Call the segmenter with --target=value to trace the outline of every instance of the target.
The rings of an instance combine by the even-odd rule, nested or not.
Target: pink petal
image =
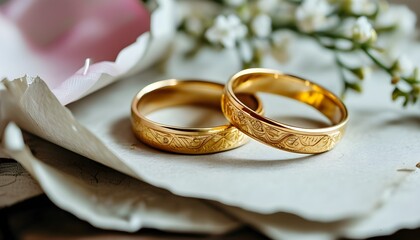
[[[114,61],[119,52],[125,47],[132,43],[143,33],[150,29],[150,15],[144,7],[136,0],[32,0],[12,0],[0,9],[6,18],[15,23],[35,54],[44,62],[50,63],[48,68],[39,69],[39,75],[46,80],[47,84],[51,87],[59,85],[76,71],[82,67],[86,58],[91,58],[94,62],[109,61]]]
[[[106,74],[110,76],[117,76],[122,72],[118,69],[117,65],[112,62],[102,61],[104,62],[97,63],[90,66],[86,72],[84,68],[79,69],[78,71],[68,78],[58,87],[54,89],[54,94],[59,97],[60,102],[65,104],[70,102],[74,99],[78,99],[82,97],[86,92],[89,89],[98,81],[102,74]]]

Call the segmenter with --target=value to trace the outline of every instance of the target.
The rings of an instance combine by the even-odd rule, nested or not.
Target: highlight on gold
[[[186,154],[203,154],[220,152],[236,148],[243,145],[249,141],[249,138],[235,127],[229,124],[213,127],[195,128],[171,126],[150,120],[147,115],[153,112],[161,109],[183,105],[196,105],[206,107],[211,107],[221,111],[220,106],[223,89],[223,85],[211,82],[194,80],[182,80],[171,79],[157,82],[149,85],[142,89],[135,97],[132,102],[131,111],[132,129],[137,138],[147,145],[161,150]],[[253,95],[246,94],[239,96],[254,112],[262,113],[262,106],[258,98]]]
[[[248,69],[239,72],[232,77],[226,85],[222,99],[222,109],[225,116],[235,127],[249,136],[263,143],[282,150],[298,153],[313,154],[325,152],[330,150],[340,141],[343,136],[348,119],[348,112],[343,102],[336,96],[326,89],[316,84],[304,79],[295,76],[284,74],[278,71],[267,69]],[[312,106],[328,118],[332,125],[324,128],[315,128],[311,129],[307,128],[293,126],[268,118],[248,107],[238,98],[238,95],[245,94],[255,94],[259,92],[263,92],[280,95],[297,100],[305,104]]]

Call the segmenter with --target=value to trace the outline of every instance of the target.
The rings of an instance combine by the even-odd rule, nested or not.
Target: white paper
[[[129,231],[136,231],[141,228],[145,227],[179,232],[214,233],[224,233],[238,226],[237,222],[200,200],[178,197],[164,190],[156,188],[75,154],[38,138],[28,136],[27,140],[30,148],[35,149],[36,157],[32,155],[29,149],[9,149],[4,145],[6,152],[21,163],[37,180],[49,198],[58,206],[89,222],[94,226],[106,229]],[[10,130],[3,139],[12,138]]]
[[[273,239],[326,240],[331,240],[344,237],[354,239],[363,239],[375,236],[383,236],[392,234],[404,227],[407,229],[414,229],[420,227],[420,219],[419,215],[420,209],[418,202],[420,198],[420,190],[419,186],[420,176],[420,169],[409,168],[401,171],[401,181],[395,187],[395,189],[391,189],[387,197],[387,201],[382,205],[378,205],[372,212],[359,218],[343,220],[329,223],[325,223],[309,221],[292,214],[284,213],[277,213],[270,215],[263,215],[246,211],[236,208],[220,205],[218,206],[254,227]]]

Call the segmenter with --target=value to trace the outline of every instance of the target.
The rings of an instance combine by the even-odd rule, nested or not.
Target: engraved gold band
[[[329,91],[322,87],[309,81],[273,70],[265,69],[249,69],[239,72],[233,76],[225,87],[224,94],[222,98],[222,110],[226,118],[236,127],[249,136],[266,144],[282,150],[298,153],[312,154],[325,152],[331,150],[343,136],[348,118],[348,113],[346,107],[340,99]],[[263,116],[248,107],[240,101],[237,96],[240,93],[254,94],[258,92],[262,92],[275,94],[294,99],[311,106],[318,110],[330,120],[333,125],[329,127],[312,129],[296,127],[279,122]]]
[[[248,137],[233,126],[229,124],[220,126],[205,128],[189,128],[172,126],[158,123],[146,118],[146,115],[159,109],[175,106],[189,104],[212,107],[220,111],[220,104],[223,91],[223,85],[216,83],[201,81],[183,81],[173,79],[157,82],[149,85],[144,88],[137,94],[133,100],[131,110],[132,127],[136,137],[144,143],[155,148],[167,151],[186,154],[203,154],[219,152],[235,148],[241,146],[250,140]],[[258,98],[253,95],[245,94],[240,97],[254,111],[262,113],[262,106]]]

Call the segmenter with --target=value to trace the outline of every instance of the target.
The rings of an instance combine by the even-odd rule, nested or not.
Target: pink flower
[[[86,94],[96,83],[103,73],[112,76],[124,74],[129,70],[115,63],[117,57],[123,49],[140,40],[139,36],[150,30],[151,18],[149,13],[139,0],[11,0],[0,6],[0,51],[2,55],[0,59],[0,77],[16,78],[26,74],[40,76],[63,104],[74,101]],[[83,67],[88,57],[94,63],[87,72]]]

